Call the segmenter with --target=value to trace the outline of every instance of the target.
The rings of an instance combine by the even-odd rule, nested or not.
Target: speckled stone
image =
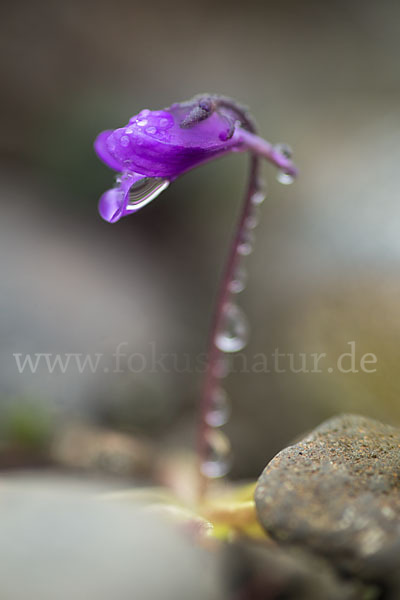
[[[318,556],[304,548],[297,548],[289,545],[263,544],[258,540],[238,539],[225,546],[222,563],[224,570],[223,579],[226,583],[228,598],[252,600],[375,600],[381,597],[379,587],[361,581],[356,578],[346,577],[336,571],[325,558]]]
[[[391,578],[400,568],[400,429],[361,416],[351,415],[342,415],[326,421],[299,442],[283,450],[273,458],[261,475],[255,493],[256,505],[260,521],[270,536],[282,542],[300,544],[328,557],[339,567],[366,579]]]

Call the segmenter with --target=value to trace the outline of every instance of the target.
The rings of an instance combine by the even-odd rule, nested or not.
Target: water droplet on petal
[[[129,137],[127,136],[122,136],[120,140],[120,142],[123,147],[127,147],[129,144]]]
[[[140,119],[137,121],[137,125],[140,127],[144,127],[146,126],[148,122],[147,119]]]
[[[163,191],[167,188],[170,182],[166,179],[162,178],[147,178],[145,177],[137,182],[130,188],[129,195],[129,201],[125,210],[135,212],[150,202],[155,198]]]
[[[157,130],[156,129],[154,126],[150,126],[152,127],[148,127],[146,130],[147,133],[153,135],[155,134]]]
[[[243,312],[235,305],[230,303],[225,305],[223,312],[221,326],[220,330],[217,334],[215,340],[215,344],[220,351],[228,353],[237,352],[241,350],[246,346],[248,339],[248,327],[247,320]]]
[[[278,182],[284,185],[289,185],[293,183],[294,179],[294,177],[290,174],[280,169],[277,173],[276,178]]]
[[[161,118],[159,124],[161,128],[164,128],[168,126],[169,124],[169,120],[166,118]]]
[[[231,447],[228,439],[220,430],[211,429],[206,432],[206,441],[205,457],[200,469],[204,475],[209,478],[220,478],[227,474],[230,469],[232,462],[232,456]]]
[[[254,233],[250,230],[244,230],[242,233],[241,239],[238,245],[237,250],[238,254],[242,256],[248,256],[253,251],[254,239]]]
[[[228,286],[230,292],[236,294],[242,292],[245,288],[247,276],[247,273],[245,269],[242,265],[238,265],[236,269],[233,277]]]
[[[208,425],[212,427],[220,427],[227,423],[231,411],[227,393],[222,387],[216,387],[212,392],[210,400],[210,406],[205,416],[205,420]]]

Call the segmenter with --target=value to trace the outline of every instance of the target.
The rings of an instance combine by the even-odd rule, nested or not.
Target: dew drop
[[[274,146],[275,150],[289,159],[293,156],[293,152],[290,146],[284,143],[279,143]]]
[[[122,136],[120,140],[120,142],[123,147],[127,147],[129,144],[129,140],[128,136]]]
[[[205,420],[208,425],[212,427],[220,427],[227,423],[231,411],[227,393],[222,387],[216,387],[211,394],[210,402],[210,406],[205,416]]]
[[[161,128],[166,128],[169,124],[169,120],[166,118],[161,118],[159,124]]]
[[[147,133],[152,135],[156,133],[157,129],[153,126],[150,127],[149,126],[146,130]]]
[[[265,191],[267,187],[266,181],[261,177],[259,175],[256,180],[256,186],[257,190]]]
[[[150,202],[155,198],[169,186],[169,180],[162,178],[147,178],[145,177],[137,182],[130,188],[129,195],[129,201],[126,207],[127,211],[135,212]]]
[[[255,205],[253,209],[247,218],[245,224],[248,230],[249,229],[255,229],[259,223],[260,218],[260,214],[259,211]]]
[[[289,173],[282,169],[277,172],[276,178],[278,182],[284,185],[289,185],[293,183],[294,177]],[[275,150],[284,156],[289,159],[292,157],[292,149],[287,144],[282,143],[275,145]]]
[[[237,250],[238,254],[242,256],[246,256],[250,255],[253,250],[254,240],[254,235],[251,230],[246,229],[242,233],[241,239],[238,245]]]
[[[220,351],[228,353],[237,352],[241,350],[245,347],[248,340],[248,327],[247,320],[243,312],[236,305],[229,303],[225,305],[222,317],[222,321],[220,330],[217,334],[215,340],[215,344]]]
[[[137,126],[141,127],[145,127],[147,125],[148,121],[147,119],[141,119],[137,121]]]
[[[140,113],[141,116],[146,117],[151,114],[149,113],[152,112],[148,109],[143,109]]]
[[[277,173],[276,178],[278,182],[284,185],[289,185],[293,183],[294,179],[294,177],[290,174],[280,169]]]
[[[228,286],[230,292],[236,294],[242,292],[245,288],[247,276],[247,273],[245,269],[242,265],[238,265],[236,269],[233,277]]]
[[[230,371],[230,362],[226,356],[219,356],[215,361],[212,367],[212,375],[217,379],[223,379],[227,377]]]
[[[227,474],[230,469],[232,462],[232,456],[231,447],[228,439],[220,430],[211,429],[206,432],[206,440],[205,457],[201,467],[202,474],[209,478],[220,478]]]
[[[251,198],[251,201],[253,205],[257,206],[263,203],[266,197],[266,193],[265,192],[261,190],[256,190],[258,191],[254,192]]]

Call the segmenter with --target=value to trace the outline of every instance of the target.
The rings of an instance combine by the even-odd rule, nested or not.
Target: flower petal
[[[252,126],[242,109],[237,109],[233,103],[215,96],[203,95],[186,102],[174,104],[165,110],[151,111],[146,109],[131,118],[128,125],[114,130],[103,131],[95,140],[95,150],[101,160],[111,168],[121,173],[118,186],[102,195],[99,204],[99,212],[106,221],[114,223],[124,216],[139,210],[153,199],[175,179],[190,169],[230,152],[248,151],[263,156],[278,167],[285,177],[293,178],[297,173],[297,169],[287,154],[252,132]],[[130,189],[137,184],[135,190]]]
[[[177,177],[187,170],[228,151],[237,145],[237,139],[233,136],[234,130],[234,122],[231,116],[215,111],[205,119],[198,122],[193,126],[182,126],[187,116],[197,104],[199,100],[189,103],[177,104],[165,110],[157,111],[145,110],[130,119],[129,124],[110,133],[106,140],[106,150],[112,158],[115,165],[122,165],[123,169],[146,175],[150,177],[166,177],[170,179]]]
[[[107,130],[100,133],[97,137],[94,143],[94,148],[99,158],[108,166],[112,169],[117,171],[121,171],[121,165],[118,161],[110,152],[107,145],[107,140],[113,132],[112,130]]]
[[[121,218],[121,208],[123,204],[124,198],[124,194],[120,188],[112,188],[114,189],[107,190],[100,198],[98,206],[99,213],[102,218],[109,223],[113,223],[117,221]]]
[[[119,186],[105,192],[100,198],[98,208],[101,217],[109,223],[115,223],[122,217],[136,212],[153,200],[169,185],[169,180],[161,178],[151,178],[135,173],[125,173],[120,180]],[[132,187],[136,185],[138,190],[131,194]]]

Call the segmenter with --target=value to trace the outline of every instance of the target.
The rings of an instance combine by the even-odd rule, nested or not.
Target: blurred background
[[[98,197],[113,184],[113,173],[95,157],[92,145],[98,131],[123,125],[142,108],[158,109],[201,92],[222,93],[249,105],[264,138],[290,144],[302,174],[294,186],[280,186],[273,168],[265,164],[269,195],[263,206],[254,252],[247,260],[248,286],[239,299],[253,330],[244,355],[250,364],[258,353],[326,353],[334,361],[354,340],[356,359],[369,352],[377,356],[376,372],[269,373],[235,369],[224,382],[234,408],[226,429],[236,456],[232,478],[256,478],[270,458],[290,440],[333,414],[351,410],[399,425],[400,255],[400,219],[399,186],[400,134],[399,3],[394,0],[372,1],[201,2],[70,1],[3,3],[0,10],[1,139],[0,300],[0,467],[43,466],[56,462],[77,469],[156,479],[161,457],[193,449],[201,376],[192,366],[204,350],[219,277],[239,208],[247,170],[246,156],[230,156],[183,176],[143,211],[112,226],[102,221],[97,213]],[[14,356],[41,353],[102,355],[98,371],[55,368],[52,374],[42,361],[35,372],[19,372]],[[121,343],[121,367],[116,374],[114,353]],[[159,365],[153,361],[164,355],[171,357]]]

